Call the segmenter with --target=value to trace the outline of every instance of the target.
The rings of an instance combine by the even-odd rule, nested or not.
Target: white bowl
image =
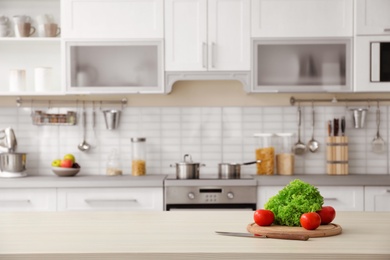
[[[65,177],[71,176],[75,176],[80,170],[80,168],[70,168],[56,167],[52,167],[52,171],[58,176]]]

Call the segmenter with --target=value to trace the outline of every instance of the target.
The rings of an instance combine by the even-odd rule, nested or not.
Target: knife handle
[[[269,233],[265,235],[268,238],[282,239],[293,240],[301,240],[306,241],[310,238],[309,237],[308,235],[295,234],[281,233]]]

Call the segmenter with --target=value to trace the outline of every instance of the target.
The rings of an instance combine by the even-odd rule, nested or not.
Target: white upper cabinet
[[[167,71],[229,71],[250,70],[250,0],[165,0],[165,40],[166,48],[165,59]]]
[[[158,38],[163,38],[163,0],[61,0],[62,34],[63,38],[135,38],[139,39]]]
[[[357,35],[390,35],[390,0],[357,0],[356,16],[357,18]]]
[[[353,0],[252,0],[252,37],[328,37],[353,36]]]

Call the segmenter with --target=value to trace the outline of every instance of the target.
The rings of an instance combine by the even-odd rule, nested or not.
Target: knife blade
[[[308,235],[295,234],[281,233],[269,233],[264,235],[248,233],[235,232],[231,232],[215,231],[216,233],[220,235],[231,236],[243,237],[256,238],[267,238],[280,239],[295,240],[299,240],[306,241],[310,238],[309,237]]]

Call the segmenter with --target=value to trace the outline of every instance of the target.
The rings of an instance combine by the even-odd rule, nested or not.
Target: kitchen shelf
[[[41,42],[39,43],[46,42],[56,42],[60,43],[61,42],[61,38],[57,37],[17,37],[0,37],[0,42],[11,42],[24,43]]]

